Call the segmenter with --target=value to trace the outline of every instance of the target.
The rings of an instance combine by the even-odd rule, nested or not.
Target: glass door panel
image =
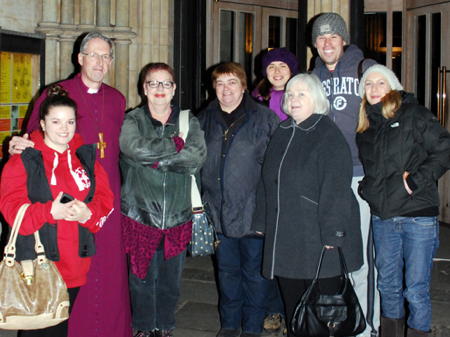
[[[281,38],[282,40],[281,31],[281,17],[273,16],[269,16],[269,37],[268,35],[269,43],[269,48],[279,48],[281,45]]]
[[[213,7],[213,12],[214,22],[220,22],[213,25],[212,44],[212,48],[206,50],[207,54],[208,66],[222,62],[227,62],[231,61],[240,63],[244,68],[250,80],[253,73],[253,62],[255,55],[260,49],[260,40],[256,37],[261,35],[260,7],[223,2],[214,2]]]
[[[287,10],[267,8],[263,8],[262,15],[262,39],[261,43],[263,49],[270,48],[286,47],[290,50],[296,53],[297,33],[297,22],[298,12],[294,10]]]
[[[248,78],[251,78],[253,65],[254,37],[254,15],[250,13],[244,13],[240,12],[240,25],[239,23],[240,31],[240,37],[237,48],[238,53],[238,57],[237,62],[244,66]]]
[[[296,18],[292,18],[288,17],[287,19],[286,17],[286,41],[285,45],[292,53],[296,54],[297,44],[297,25],[298,19]]]
[[[415,1],[406,0],[406,13],[407,17],[405,31],[405,46],[408,52],[404,54],[405,58],[403,75],[405,89],[415,93],[420,103],[429,108],[438,118],[441,124],[449,130],[450,124],[448,99],[450,84],[450,40],[448,36],[450,24],[450,2],[429,1],[430,5],[417,8],[411,8]],[[440,209],[440,220],[450,224],[450,175],[448,171],[439,181]]]
[[[220,62],[224,62],[233,61],[234,29],[235,14],[233,11],[223,10],[220,13]]]

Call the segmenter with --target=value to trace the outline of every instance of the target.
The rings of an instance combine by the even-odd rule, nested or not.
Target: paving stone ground
[[[218,298],[212,259],[208,257],[200,257],[192,258],[188,257],[186,263],[182,282],[181,297],[177,309],[177,327],[173,337],[215,337],[220,327],[217,306]],[[441,243],[436,260],[433,265],[432,291],[431,291],[433,310],[433,329],[430,337],[450,337],[450,225],[442,224],[440,233]],[[15,337],[17,332],[0,330],[0,337]],[[266,334],[267,337],[282,337],[282,333],[276,334]]]

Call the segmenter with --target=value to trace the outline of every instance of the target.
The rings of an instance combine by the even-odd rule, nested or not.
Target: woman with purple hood
[[[284,89],[286,84],[290,78],[298,73],[298,64],[296,56],[286,48],[276,48],[267,50],[262,59],[262,74],[264,77],[257,85],[252,94],[256,99],[266,105],[275,112],[281,121],[287,119],[287,115],[282,110],[282,98],[284,93]]]
[[[286,84],[290,78],[298,73],[298,64],[296,56],[286,48],[277,48],[273,49],[269,49],[264,55],[262,59],[262,73],[264,77],[258,84],[251,95],[275,112],[281,121],[289,118],[282,110],[282,100],[284,93]],[[264,330],[267,332],[276,332],[280,330],[282,326],[282,322],[284,315],[284,306],[276,279],[272,280],[267,300],[267,307],[266,316],[264,322]]]

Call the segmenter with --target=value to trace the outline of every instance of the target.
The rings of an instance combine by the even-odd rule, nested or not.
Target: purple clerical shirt
[[[69,337],[99,337],[103,336],[128,337],[132,335],[125,252],[121,235],[119,150],[119,137],[125,110],[125,98],[119,91],[103,83],[98,92],[90,95],[79,74],[73,78],[58,83],[67,90],[69,95],[77,104],[77,132],[80,133],[86,143],[98,143],[99,132],[103,133],[106,144],[105,157],[101,160],[97,150],[97,158],[103,166],[108,174],[111,187],[115,196],[114,205],[115,210],[109,217],[101,231],[95,234],[96,246],[96,254],[93,258],[88,276],[87,284],[81,287],[71,314],[69,324]],[[35,104],[27,126],[28,132],[39,128],[39,108],[48,93],[44,91]]]

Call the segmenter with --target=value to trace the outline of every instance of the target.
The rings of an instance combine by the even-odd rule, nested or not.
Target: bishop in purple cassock
[[[69,324],[69,337],[127,337],[131,336],[130,310],[127,275],[126,258],[121,237],[120,202],[119,137],[125,109],[125,98],[119,91],[103,83],[96,93],[86,86],[78,73],[73,79],[66,80],[59,83],[77,104],[77,132],[81,134],[85,143],[98,143],[97,158],[108,173],[111,187],[115,196],[114,205],[114,211],[108,218],[101,231],[95,234],[96,246],[96,253],[93,257],[87,284],[81,287],[71,314]],[[39,107],[48,93],[44,92],[35,103],[27,127],[28,132],[39,128]]]

